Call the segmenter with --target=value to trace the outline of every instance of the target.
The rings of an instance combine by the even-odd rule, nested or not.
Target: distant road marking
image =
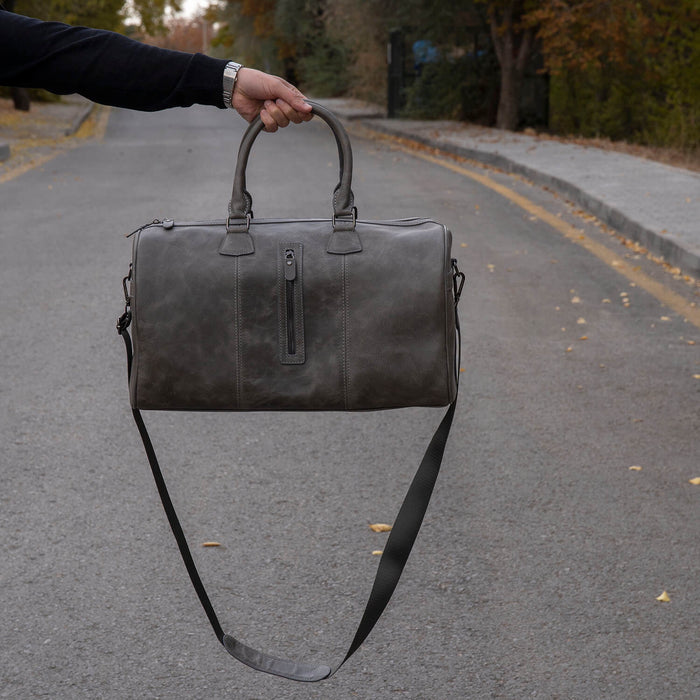
[[[411,155],[453,171],[469,178],[496,192],[549,225],[569,240],[584,248],[602,261],[646,291],[695,326],[700,329],[700,308],[693,306],[684,298],[642,272],[634,269],[630,263],[616,254],[604,245],[586,236],[574,227],[515,191],[501,184],[484,174],[469,169],[449,160],[425,153],[425,145],[406,139],[389,136],[370,130],[378,137],[394,142],[399,149]]]
[[[27,161],[9,169],[4,173],[0,174],[0,184],[11,180],[35,168],[42,166],[56,157],[80,145],[87,139],[95,139],[101,141],[105,134],[110,112],[110,107],[98,107],[98,113],[90,116],[81,126],[74,136],[58,138],[53,146],[55,150],[34,157]]]

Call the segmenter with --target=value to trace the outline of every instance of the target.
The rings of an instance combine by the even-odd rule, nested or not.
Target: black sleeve
[[[0,85],[43,88],[58,94],[78,93],[98,103],[145,111],[153,111],[174,107],[186,107],[196,103],[224,108],[222,89],[223,71],[227,61],[208,57],[202,54],[192,54],[149,46],[116,33],[83,27],[74,27],[56,22],[45,22],[0,10]]]

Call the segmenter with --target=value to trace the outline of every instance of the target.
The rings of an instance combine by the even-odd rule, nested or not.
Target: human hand
[[[242,67],[238,72],[232,98],[232,107],[245,119],[250,123],[259,113],[267,132],[274,132],[279,127],[285,127],[291,122],[298,123],[312,119],[311,108],[299,90],[283,79],[255,69]]]

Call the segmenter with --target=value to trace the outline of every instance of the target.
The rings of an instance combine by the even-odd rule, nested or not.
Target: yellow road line
[[[5,173],[0,175],[0,184],[11,180],[25,173],[34,168],[41,166],[67,150],[66,148],[62,148],[50,153],[38,156],[27,162],[10,169]]]
[[[453,171],[467,177],[496,192],[547,224],[571,241],[582,247],[656,298],[660,302],[680,315],[695,326],[700,328],[700,309],[659,282],[633,267],[628,261],[617,255],[604,245],[583,234],[574,227],[515,191],[497,182],[486,175],[464,167],[454,162],[428,154],[423,151],[424,146],[416,142],[414,148],[402,145],[408,141],[401,138],[398,148],[411,155]],[[373,133],[382,138],[387,138],[386,134]],[[388,137],[392,141],[398,142],[398,138]]]
[[[110,107],[98,107],[97,114],[93,113],[81,126],[74,136],[62,137],[53,144],[54,151],[36,156],[25,162],[9,168],[5,173],[0,174],[0,184],[11,180],[35,168],[43,165],[58,156],[77,146],[81,145],[88,139],[102,140],[105,133],[110,112]]]

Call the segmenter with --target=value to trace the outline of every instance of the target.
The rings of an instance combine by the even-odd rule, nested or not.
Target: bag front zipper
[[[287,355],[296,355],[295,309],[295,290],[297,274],[297,266],[295,252],[292,248],[285,250],[285,263],[284,267],[285,273],[286,320],[287,338]]]
[[[278,274],[278,284],[277,289],[278,297],[279,359],[282,364],[296,365],[305,363],[305,333],[303,291],[303,248],[301,243],[289,242],[279,243]]]

